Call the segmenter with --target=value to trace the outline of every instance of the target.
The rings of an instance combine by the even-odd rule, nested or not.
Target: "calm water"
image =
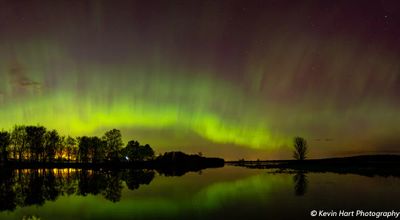
[[[222,168],[201,170],[201,172],[189,172],[182,176],[166,176],[150,170],[128,170],[116,172],[66,169],[38,170],[2,171],[0,183],[0,219],[26,219],[33,216],[42,219],[186,219],[224,219],[228,218],[237,219],[309,219],[311,210],[354,210],[359,209],[377,211],[400,211],[400,178],[390,177],[367,177],[349,174],[343,175],[328,173],[272,173],[271,170],[251,169],[230,166],[226,166]]]

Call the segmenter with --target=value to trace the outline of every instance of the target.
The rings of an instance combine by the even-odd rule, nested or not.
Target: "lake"
[[[370,177],[351,174],[283,172],[265,169],[254,169],[232,166],[226,166],[222,168],[205,169],[199,172],[189,172],[180,176],[174,176],[170,174],[162,174],[152,170],[125,170],[119,171],[68,169],[14,170],[1,170],[0,191],[0,219],[148,219],[291,219],[309,219],[311,210],[332,212],[361,210],[370,211],[400,211],[400,177]]]

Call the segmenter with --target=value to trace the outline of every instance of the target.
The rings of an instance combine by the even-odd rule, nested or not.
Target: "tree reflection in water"
[[[298,196],[302,196],[306,194],[308,182],[307,178],[306,173],[302,171],[298,171],[293,177],[294,185],[295,195]]]
[[[154,170],[136,170],[132,169],[128,170],[104,170],[100,169],[96,170],[76,169],[67,168],[65,169],[20,169],[16,170],[8,169],[0,169],[0,211],[13,210],[17,207],[22,207],[34,205],[42,205],[47,201],[54,201],[60,196],[78,195],[82,196],[91,195],[101,195],[106,199],[113,202],[119,201],[121,197],[121,193],[123,186],[122,182],[125,181],[130,190],[138,189],[143,184],[149,184],[153,179],[155,175]]]

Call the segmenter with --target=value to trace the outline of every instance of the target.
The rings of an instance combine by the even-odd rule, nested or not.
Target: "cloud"
[[[18,62],[13,62],[10,67],[9,71],[10,81],[13,86],[14,87],[18,90],[26,88],[32,88],[36,90],[40,90],[42,86],[39,82],[32,80],[26,73],[22,65]]]
[[[39,86],[40,88],[41,84],[40,83],[33,81],[27,78],[23,78],[25,79],[22,79],[19,81],[18,82],[19,85],[23,87],[31,87],[29,86],[37,87]]]
[[[331,138],[317,138],[319,139],[314,139],[314,141],[324,141],[329,142],[334,140]]]

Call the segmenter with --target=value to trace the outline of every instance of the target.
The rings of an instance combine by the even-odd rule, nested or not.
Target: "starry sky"
[[[399,153],[400,147],[400,1],[236,1],[195,0],[185,1],[119,1],[97,0],[68,1],[50,0],[25,1],[0,0],[0,127],[7,130],[18,124],[40,124],[66,135],[102,135],[107,129],[120,128],[125,141],[135,139],[153,146],[157,152],[180,150],[192,153],[200,152],[208,156],[219,156],[228,159],[286,159],[291,157],[292,138],[300,135],[308,140],[311,158],[376,153]]]

